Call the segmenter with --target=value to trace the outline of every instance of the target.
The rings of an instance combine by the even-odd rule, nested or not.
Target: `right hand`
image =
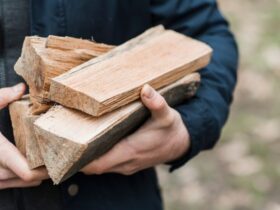
[[[37,186],[41,184],[41,180],[49,178],[48,177],[46,170],[44,167],[38,169],[32,170],[29,169],[28,164],[26,159],[15,146],[11,143],[0,133],[0,189],[24,187],[28,187]],[[25,84],[21,83],[15,86],[7,88],[0,88],[0,110],[7,106],[10,103],[21,98],[25,91]]]

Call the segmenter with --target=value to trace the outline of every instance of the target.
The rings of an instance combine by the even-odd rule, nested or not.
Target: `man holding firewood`
[[[103,210],[148,209],[163,209],[161,197],[154,166],[161,164],[169,164],[171,172],[182,166],[201,151],[212,148],[219,138],[221,130],[227,118],[234,88],[236,83],[236,75],[238,56],[236,44],[226,21],[221,14],[215,0],[146,0],[138,1],[134,0],[112,1],[83,0],[79,1],[71,0],[0,0],[0,110],[0,191],[0,210],[35,209],[45,210],[74,209],[88,210],[93,209]],[[87,39],[94,38],[97,42],[118,45],[138,35],[147,29],[159,24],[204,42],[213,48],[213,56],[209,65],[201,71],[202,83],[196,96],[190,100],[174,108],[169,107],[163,97],[147,84],[142,88],[141,95],[142,103],[151,111],[151,117],[135,132],[118,143],[108,152],[98,159],[93,161],[83,168],[81,172],[57,186],[53,186],[49,179],[45,168],[30,170],[25,158],[16,148],[13,144],[12,130],[7,109],[8,104],[20,98],[25,92],[26,88],[18,76],[14,73],[13,66],[19,56],[24,36],[31,35],[47,36],[51,34],[63,36],[81,37]]]

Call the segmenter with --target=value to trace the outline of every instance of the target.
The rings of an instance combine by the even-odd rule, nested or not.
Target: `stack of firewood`
[[[197,90],[200,80],[199,74],[194,72],[206,66],[209,62],[212,51],[210,47],[203,43],[170,30],[165,30],[161,25],[149,30],[117,47],[76,38],[51,36],[44,38],[34,36],[26,38],[23,45],[22,53],[15,66],[16,72],[23,77],[29,87],[30,94],[15,102],[10,105],[10,111],[16,144],[19,149],[27,158],[31,169],[45,165],[52,180],[57,184],[71,176],[92,160],[97,158],[113,147],[116,143],[139,127],[149,116],[149,111],[144,107],[139,98],[141,89],[144,84],[148,84],[158,90],[163,95],[170,106],[174,106],[192,97]]]

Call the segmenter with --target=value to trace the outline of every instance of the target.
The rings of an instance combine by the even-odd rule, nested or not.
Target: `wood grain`
[[[128,105],[100,117],[94,117],[76,110],[70,109],[59,105],[52,108],[45,114],[40,117],[35,123],[35,131],[39,141],[40,150],[47,168],[50,176],[56,185],[71,176],[92,160],[97,158],[106,152],[124,137],[136,130],[149,116],[149,112],[140,101],[136,101]],[[163,95],[170,106],[174,106],[181,103],[194,95],[198,87],[200,79],[199,74],[195,73],[187,76],[159,91]]]
[[[16,145],[19,150],[27,159],[30,169],[36,168],[40,166],[45,165],[44,164],[37,141],[34,129],[34,121],[40,116],[32,115],[31,112],[31,103],[28,96],[24,96],[20,101],[16,101],[9,105],[9,109],[11,118],[15,141]]]
[[[101,55],[113,49],[115,47],[114,46],[95,42],[83,39],[79,39],[70,37],[62,37],[58,36],[50,35],[47,40],[46,43],[46,47],[49,48],[64,50],[72,50],[76,51],[80,53],[88,54],[93,57],[96,57]]]
[[[68,72],[52,79],[50,89],[50,99],[65,106],[79,110],[94,116],[99,116],[123,106],[139,98],[139,94],[141,89],[144,84],[149,84],[156,89],[158,89],[172,83],[177,80],[190,73],[198,70],[207,65],[210,60],[212,50],[209,46],[203,43],[185,36],[174,31],[166,30],[159,26],[148,30],[139,36],[129,41],[107,53],[72,69]]]
[[[17,74],[21,75],[27,83],[30,89],[31,100],[34,105],[32,108],[32,114],[39,114],[47,110],[52,104],[50,101],[49,96],[50,79],[68,71],[74,67],[79,65],[99,55],[103,54],[113,48],[113,46],[103,44],[99,44],[91,41],[74,38],[66,37],[49,36],[48,38],[44,38],[35,36],[25,37],[21,55],[14,67]]]

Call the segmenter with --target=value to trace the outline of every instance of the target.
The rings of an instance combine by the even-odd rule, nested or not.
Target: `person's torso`
[[[4,33],[4,46],[0,55],[0,67],[1,87],[16,84],[20,79],[13,70],[13,66],[16,60],[20,55],[21,48],[24,37],[29,34],[42,36],[55,35],[79,37],[89,39],[93,39],[98,42],[118,45],[135,36],[141,33],[152,25],[149,9],[150,9],[150,0],[124,0],[120,1],[102,0],[29,0],[0,0],[2,9],[1,20],[0,24]],[[0,191],[0,209],[3,210],[38,210],[81,209],[85,210],[90,209],[106,210],[145,209],[162,209],[161,199],[158,187],[156,175],[154,169],[149,169],[131,176],[125,176],[114,174],[110,174],[98,176],[86,176],[79,174],[71,178],[59,186],[53,186],[50,181],[45,181],[41,187],[27,189]],[[1,111],[0,120],[0,129],[7,137],[12,138],[11,127],[7,110]]]

